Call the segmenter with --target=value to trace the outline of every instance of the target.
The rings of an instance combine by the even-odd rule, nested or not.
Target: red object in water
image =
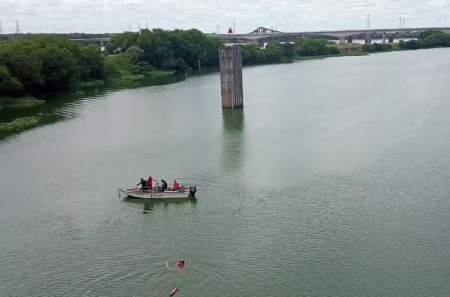
[[[180,261],[177,263],[177,266],[180,268],[184,268],[185,265],[184,262]]]
[[[170,292],[169,296],[173,296],[178,290],[177,286],[176,288],[175,288]]]
[[[233,31],[231,27],[230,27],[228,31],[229,34],[233,33]]]

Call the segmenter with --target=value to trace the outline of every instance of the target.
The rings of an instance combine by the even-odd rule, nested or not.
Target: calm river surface
[[[0,141],[0,296],[167,296],[174,287],[179,287],[178,296],[450,296],[450,49],[434,49],[298,62],[293,64],[244,68],[244,110],[221,110],[219,74],[194,77],[175,84],[109,92],[62,104],[51,112],[65,119]],[[117,196],[117,188],[130,187],[149,176],[198,186],[197,200],[178,203],[145,203]],[[173,266],[178,258],[187,259],[188,266],[181,273]]]

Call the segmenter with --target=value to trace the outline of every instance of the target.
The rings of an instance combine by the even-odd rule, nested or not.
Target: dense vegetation
[[[144,29],[139,32],[127,32],[113,36],[110,43],[106,45],[106,52],[110,54],[122,54],[128,57],[129,60],[140,69],[155,69],[179,71],[188,71],[199,68],[199,62],[202,67],[218,67],[218,48],[223,45],[219,39],[208,37],[197,29],[167,31],[160,29]]]
[[[19,95],[30,94],[34,95],[67,89],[72,84],[93,79],[100,79],[105,77],[104,70],[104,62],[99,47],[95,45],[86,46],[66,39],[52,36],[38,36],[28,39],[21,39],[14,42],[7,43],[0,46],[0,95]]]
[[[341,53],[336,44],[328,42],[325,40],[305,38],[297,38],[294,44],[286,43],[282,44],[277,41],[271,41],[267,44],[265,49],[261,50],[258,46],[251,44],[245,45],[241,45],[243,58],[243,65],[252,65],[274,63],[290,62],[299,57],[321,56],[336,55]]]
[[[400,42],[400,49],[421,49],[439,47],[450,47],[450,34],[439,31],[431,30],[427,30],[429,31],[421,32],[417,40],[412,40],[405,42]]]
[[[83,45],[65,38],[52,35],[40,35],[8,41],[0,44],[0,96],[9,96],[38,95],[58,91],[66,90],[73,86],[101,80],[111,80],[116,79],[127,80],[140,79],[146,76],[158,76],[171,75],[176,71],[190,71],[199,67],[218,67],[218,48],[223,44],[217,39],[208,37],[199,31],[194,29],[185,31],[181,30],[167,31],[160,29],[149,30],[145,29],[138,32],[127,32],[113,36],[104,54],[97,45]]]
[[[117,79],[124,80],[133,80],[145,77],[171,75],[175,72],[189,72],[200,68],[218,68],[218,49],[223,45],[219,39],[207,36],[196,29],[167,31],[160,29],[144,29],[139,32],[129,32],[113,35],[104,52],[96,45],[85,45],[54,35],[40,35],[5,41],[0,44],[0,97],[11,96],[37,95],[66,90],[73,86]],[[353,52],[379,52],[397,49],[413,49],[450,46],[450,34],[437,31],[427,31],[420,34],[418,40],[402,42],[394,48],[389,44],[372,44],[347,47],[318,39],[298,38],[294,44],[270,41],[264,50],[253,44],[241,45],[244,66],[249,65],[289,62],[302,57],[327,56]]]

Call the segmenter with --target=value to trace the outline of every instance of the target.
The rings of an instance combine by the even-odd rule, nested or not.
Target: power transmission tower
[[[20,31],[19,20],[16,19],[16,23],[15,21],[16,27],[16,32],[14,33],[19,34],[20,34]]]
[[[370,27],[370,14],[368,14],[367,17],[367,27],[366,38],[366,42],[364,43],[368,44],[371,43],[370,36],[370,31],[369,33]]]

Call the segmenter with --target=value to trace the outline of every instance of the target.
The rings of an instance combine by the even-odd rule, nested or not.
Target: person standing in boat
[[[166,191],[168,186],[167,187],[167,182],[163,179],[161,179],[161,183],[162,183],[161,187],[161,191],[163,192]]]
[[[152,191],[153,189],[153,179],[150,175],[147,181],[148,186],[147,184],[147,186],[149,191]]]
[[[180,186],[179,183],[178,184],[176,180],[174,180],[174,183],[172,188],[170,189],[173,191],[174,191],[178,190]]]
[[[144,192],[148,190],[147,183],[147,181],[142,178],[140,179],[140,183],[137,184],[137,186],[141,185],[142,189],[143,193]]]

